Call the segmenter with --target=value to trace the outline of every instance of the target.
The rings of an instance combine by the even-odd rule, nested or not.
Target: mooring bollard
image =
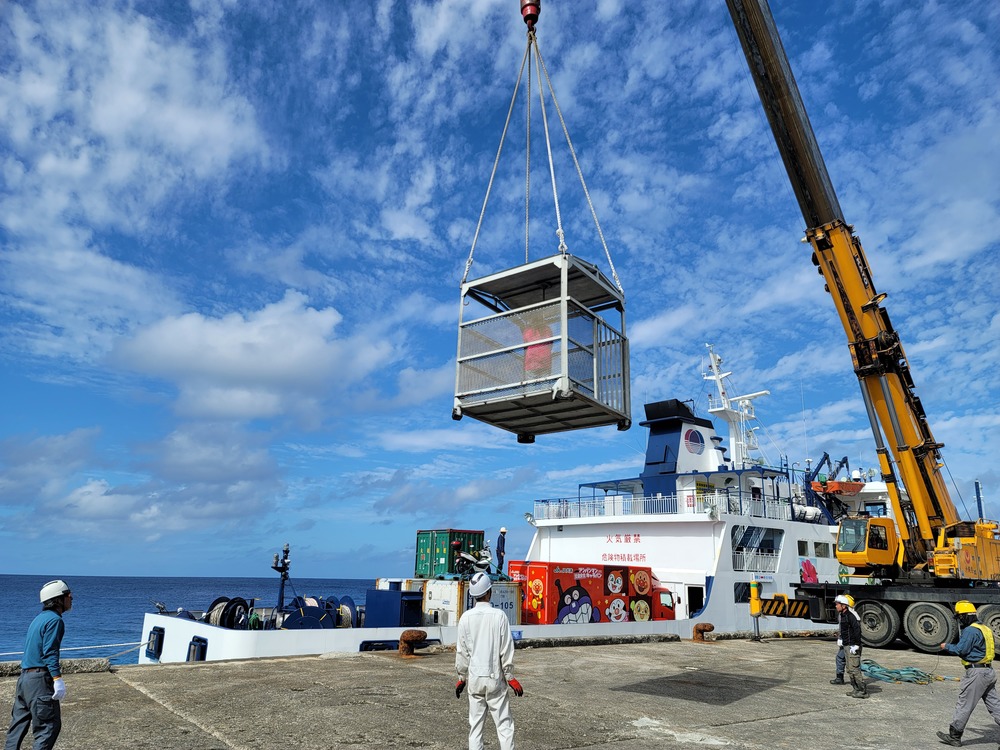
[[[699,642],[705,642],[704,634],[708,632],[712,632],[715,628],[713,624],[709,623],[699,623],[694,626],[692,640]]]
[[[398,652],[400,656],[414,656],[414,646],[426,640],[427,636],[426,632],[422,630],[411,629],[403,632],[399,638]]]

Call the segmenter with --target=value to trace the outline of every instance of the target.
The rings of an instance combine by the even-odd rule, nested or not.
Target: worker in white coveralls
[[[459,620],[456,653],[456,669],[459,677],[455,690],[457,699],[467,687],[469,695],[469,750],[484,750],[483,731],[488,709],[495,725],[501,750],[514,750],[514,727],[507,690],[508,685],[519,698],[524,693],[521,685],[512,675],[514,645],[507,616],[501,610],[491,606],[492,581],[485,572],[477,572],[469,582],[469,593],[476,601],[475,606],[464,613]]]

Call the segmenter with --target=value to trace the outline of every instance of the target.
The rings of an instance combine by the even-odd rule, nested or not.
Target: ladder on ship
[[[760,545],[766,532],[765,528],[758,526],[739,525],[734,529],[733,540],[734,568],[748,571],[765,571],[771,568],[770,559],[765,559],[761,552]]]

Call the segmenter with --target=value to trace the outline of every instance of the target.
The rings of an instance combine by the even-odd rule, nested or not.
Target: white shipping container
[[[468,593],[468,582],[460,580],[428,580],[424,589],[423,608],[423,624],[451,626],[457,625],[459,619],[466,610],[474,605],[474,600]],[[502,610],[512,626],[520,625],[521,603],[520,584],[512,581],[493,582],[491,605]]]
[[[491,605],[502,610],[506,616],[511,626],[519,626],[521,622],[521,584],[514,581],[494,581],[492,588]],[[466,591],[465,608],[469,609],[475,605],[474,599]]]

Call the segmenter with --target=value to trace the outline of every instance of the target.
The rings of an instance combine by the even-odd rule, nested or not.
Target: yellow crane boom
[[[812,247],[812,261],[824,279],[846,333],[853,364],[875,441],[882,477],[887,486],[898,529],[898,540],[891,523],[873,519],[852,526],[852,538],[861,533],[860,543],[838,544],[838,557],[843,563],[867,570],[923,571],[940,576],[962,576],[962,567],[946,564],[963,545],[980,545],[977,555],[985,564],[966,568],[971,577],[996,579],[1000,550],[994,541],[996,525],[961,522],[942,475],[941,444],[934,439],[920,400],[916,395],[909,365],[901,342],[882,303],[887,294],[877,292],[861,241],[845,220],[766,0],[726,0],[754,81],[807,227],[804,238]],[[877,537],[875,546],[869,549],[869,535]],[[896,471],[907,493],[900,493]]]

